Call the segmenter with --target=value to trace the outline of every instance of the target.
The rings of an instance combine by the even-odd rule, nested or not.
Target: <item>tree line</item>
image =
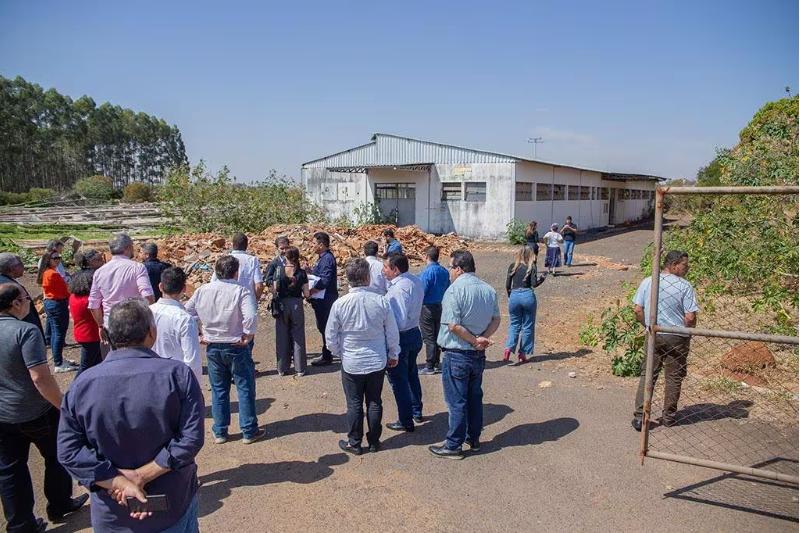
[[[179,129],[160,118],[107,103],[97,105],[91,97],[85,96],[73,100],[52,88],[47,90],[20,77],[10,79],[0,76],[0,191],[22,192],[35,187],[63,190],[71,187],[78,179],[95,174],[110,176],[117,188],[133,182],[160,183],[169,169],[187,164],[185,149]]]

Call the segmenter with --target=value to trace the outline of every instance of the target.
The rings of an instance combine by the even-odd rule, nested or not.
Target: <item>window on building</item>
[[[608,214],[608,210],[609,208],[608,203],[604,203],[603,206],[603,214]]]
[[[553,200],[564,200],[566,191],[566,185],[558,184],[553,184]]]
[[[536,201],[548,201],[552,200],[552,188],[551,184],[545,183],[536,183]]]
[[[591,187],[591,200],[596,200],[597,198],[597,188],[595,187]]]
[[[580,199],[583,200],[590,200],[591,198],[591,187],[587,186],[581,186],[580,189]]]
[[[627,200],[631,198],[631,190],[629,189],[620,189],[620,191],[624,200]]]
[[[451,183],[442,183],[442,190],[441,201],[454,201],[462,199],[462,186],[460,182]]]
[[[533,201],[533,183],[529,182],[516,182],[515,187],[515,201]]]
[[[465,201],[480,202],[486,202],[486,182],[468,182],[464,185],[466,185],[465,197]]]
[[[572,185],[568,185],[567,188],[567,199],[570,200],[579,200],[580,198],[580,193],[579,186]]]
[[[415,183],[380,183],[375,185],[375,195],[377,200],[402,199],[415,199]]]
[[[608,200],[609,198],[609,188],[605,187],[601,188],[600,189],[600,199],[603,200]]]

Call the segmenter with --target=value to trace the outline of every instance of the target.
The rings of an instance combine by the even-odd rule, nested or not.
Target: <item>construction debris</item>
[[[363,257],[363,244],[370,240],[380,242],[384,228],[392,228],[412,264],[424,263],[426,249],[431,246],[439,246],[441,257],[448,257],[453,250],[467,247],[468,243],[452,233],[440,236],[426,233],[417,226],[396,227],[385,225],[372,225],[349,228],[330,226],[296,225],[276,225],[268,228],[262,233],[250,236],[248,251],[258,257],[265,264],[278,254],[274,239],[284,234],[300,251],[301,261],[313,265],[318,257],[314,250],[314,232],[323,231],[329,234],[331,241],[331,250],[336,258],[340,277],[344,275],[344,265],[350,258]],[[196,286],[209,280],[216,260],[229,250],[229,242],[225,236],[213,233],[200,233],[174,236],[157,241],[160,258],[186,270],[191,284]]]

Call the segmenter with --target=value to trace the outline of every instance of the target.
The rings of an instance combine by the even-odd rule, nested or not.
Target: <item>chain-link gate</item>
[[[713,203],[735,195],[756,195],[748,198],[767,198],[774,213],[769,222],[752,219],[751,224],[775,225],[787,217],[796,225],[798,186],[775,187],[659,187],[656,198],[653,261],[649,291],[638,296],[649,325],[646,360],[639,397],[642,413],[641,456],[690,464],[796,484],[798,480],[798,337],[763,333],[774,330],[775,315],[759,311],[759,283],[753,283],[753,289],[732,297],[723,291],[707,299],[710,309],[698,308],[695,289],[685,278],[685,258],[662,249],[664,201],[668,195],[686,195],[699,199],[695,209],[729,209],[724,203],[718,206]],[[740,243],[743,258],[759,246],[759,242]],[[782,319],[796,332],[796,308]],[[796,291],[797,276],[795,271],[786,273],[790,290]],[[693,317],[700,317],[700,325],[693,323]],[[764,239],[770,239],[769,231],[765,231]]]

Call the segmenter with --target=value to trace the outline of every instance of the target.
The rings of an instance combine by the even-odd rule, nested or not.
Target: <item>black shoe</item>
[[[350,445],[348,441],[344,440],[339,440],[339,445],[340,449],[351,454],[358,456],[362,455],[362,450],[361,446],[354,446]]]
[[[424,417],[420,415],[421,416],[415,416],[413,417],[413,421],[417,424],[421,424],[425,421]]]
[[[75,498],[71,498],[70,502],[66,509],[54,511],[48,510],[47,515],[49,520],[55,522],[63,520],[65,516],[81,508],[89,498],[89,494],[84,494]]]
[[[320,357],[313,360],[309,363],[313,366],[324,366],[332,364],[332,360],[331,359],[327,359],[323,357]]]
[[[451,459],[455,459],[459,460],[464,458],[464,453],[460,450],[453,450],[446,448],[444,445],[440,446],[432,445],[428,447],[430,452],[434,455],[438,457]]]
[[[413,425],[409,427],[404,426],[401,422],[386,423],[386,427],[391,430],[396,431],[414,432],[415,429]]]
[[[469,451],[472,452],[479,452],[481,447],[480,442],[479,440],[472,440],[468,439],[467,438],[466,443],[469,447]]]
[[[380,443],[372,443],[374,444],[369,444],[368,451],[371,453],[377,453],[380,449]]]
[[[673,418],[668,418],[662,417],[660,420],[662,426],[665,427],[671,427],[676,425],[676,420]]]
[[[421,375],[435,375],[437,371],[433,368],[427,368],[427,367],[420,370],[419,370],[418,374]]]
[[[634,418],[631,422],[631,424],[635,431],[640,432],[642,428],[642,419],[637,417],[638,418]]]
[[[46,531],[48,524],[48,522],[47,522],[41,518],[36,518],[35,521],[35,528],[33,531],[36,533],[43,533]]]

